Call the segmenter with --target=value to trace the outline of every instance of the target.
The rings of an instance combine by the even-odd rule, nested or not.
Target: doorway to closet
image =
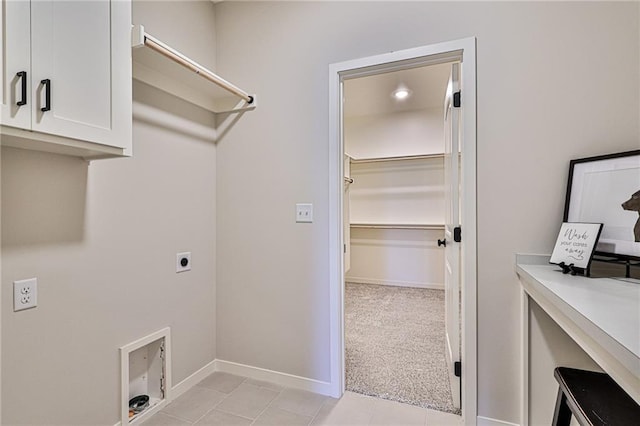
[[[450,116],[458,119],[460,125],[451,125],[450,130],[458,134],[449,139],[451,155],[445,156],[446,175],[450,178],[445,184],[445,198],[455,190],[459,190],[459,197],[450,197],[459,200],[459,214],[451,213],[445,223],[445,239],[452,238],[447,241],[446,251],[451,262],[459,256],[458,281],[460,292],[448,292],[460,296],[458,307],[459,315],[448,315],[449,318],[458,318],[460,326],[459,343],[450,345],[453,351],[457,347],[461,362],[456,367],[459,377],[453,376],[454,368],[449,369],[450,379],[456,378],[460,383],[462,421],[475,423],[477,419],[477,299],[476,142],[476,39],[472,37],[463,39],[424,46],[331,64],[329,70],[329,276],[331,367],[330,383],[332,397],[341,397],[345,390],[345,296],[345,208],[343,201],[346,182],[344,173],[343,102],[344,83],[348,80],[430,65],[458,62],[461,94],[457,99],[450,93],[450,105],[457,104]],[[451,274],[445,274],[445,281],[450,283],[457,278]],[[457,170],[457,163],[461,164],[459,176],[450,170]],[[447,303],[455,300],[447,298]]]
[[[446,324],[445,293],[445,213],[449,211],[446,199],[445,158],[445,139],[446,119],[450,112],[447,100],[457,79],[457,64],[442,63],[377,74],[343,81],[344,194],[343,198],[344,214],[345,266],[344,313],[346,390],[456,414],[460,412],[459,380],[450,380],[448,368],[452,364],[451,342],[459,342],[459,324]],[[453,340],[447,333],[457,333]],[[456,305],[456,318],[460,315]]]

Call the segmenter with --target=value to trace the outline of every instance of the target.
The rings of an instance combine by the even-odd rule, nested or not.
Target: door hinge
[[[456,242],[461,242],[461,227],[459,226],[454,228],[454,232],[453,234],[455,243]]]
[[[461,377],[461,361],[455,361],[454,364],[454,375],[457,377]]]
[[[458,91],[453,94],[453,106],[456,107],[460,107],[461,105],[461,91]]]
[[[347,253],[347,249],[346,244],[343,244],[343,253],[345,254]]]

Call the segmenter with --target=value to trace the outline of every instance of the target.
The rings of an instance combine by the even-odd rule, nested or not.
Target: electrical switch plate
[[[191,269],[191,253],[189,252],[185,252],[181,253],[177,253],[176,258],[176,273],[184,272],[186,271],[190,271]]]
[[[37,306],[37,277],[29,279],[14,281],[14,311],[18,311],[30,308],[33,308]]]
[[[313,222],[313,205],[309,203],[297,203],[296,206],[296,222],[303,223],[309,223]]]

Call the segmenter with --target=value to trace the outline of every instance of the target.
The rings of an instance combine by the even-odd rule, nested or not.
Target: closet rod
[[[232,93],[241,98],[250,104],[254,101],[253,97],[233,84],[220,77],[206,68],[193,61],[152,36],[144,32],[144,27],[141,25],[134,27],[134,34],[138,34],[139,42],[145,46],[168,58],[192,71],[213,83]]]
[[[444,158],[444,154],[427,154],[425,155],[417,155],[399,156],[387,157],[365,158],[361,158],[357,159],[352,157],[351,163],[367,163],[378,162],[391,161],[408,160],[427,159],[431,159]]]

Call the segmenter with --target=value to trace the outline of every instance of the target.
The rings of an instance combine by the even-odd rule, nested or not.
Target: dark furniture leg
[[[571,421],[572,414],[570,409],[567,403],[566,397],[564,393],[561,388],[558,391],[554,414],[552,426],[569,426]]]

